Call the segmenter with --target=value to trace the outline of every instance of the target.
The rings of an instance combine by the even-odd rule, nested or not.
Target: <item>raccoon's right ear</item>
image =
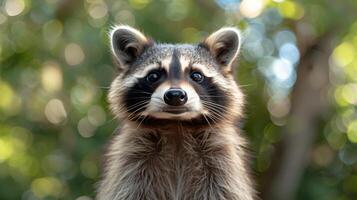
[[[143,34],[139,31],[129,26],[123,25],[119,26],[115,26],[110,32],[110,43],[112,52],[117,59],[119,63],[121,68],[124,68],[132,63],[143,53],[144,49],[148,47],[154,43]]]

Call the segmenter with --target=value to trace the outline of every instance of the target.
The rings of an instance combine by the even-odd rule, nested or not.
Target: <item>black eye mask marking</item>
[[[208,110],[210,114],[206,116],[210,123],[218,122],[216,121],[222,120],[222,116],[224,116],[227,111],[228,99],[227,94],[214,83],[212,78],[210,77],[206,77],[201,81],[203,82],[196,83],[198,82],[191,81],[191,83],[198,94],[204,107]]]
[[[132,113],[132,117],[128,120],[135,120],[137,115],[139,113],[144,111],[146,107],[149,102],[152,95],[157,87],[165,80],[167,76],[164,69],[157,69],[159,70],[154,70],[148,73],[149,74],[154,71],[160,74],[160,78],[154,83],[151,83],[147,81],[147,77],[145,77],[138,79],[136,83],[130,88],[128,90],[124,95],[124,104],[128,113]]]

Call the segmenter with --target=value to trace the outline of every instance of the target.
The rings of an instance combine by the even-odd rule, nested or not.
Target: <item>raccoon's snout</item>
[[[171,106],[179,106],[184,105],[187,101],[187,94],[183,89],[177,88],[172,88],[168,90],[167,90],[164,95],[164,99],[165,103]]]

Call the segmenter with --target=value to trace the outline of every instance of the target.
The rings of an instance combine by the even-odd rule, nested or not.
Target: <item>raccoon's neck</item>
[[[237,131],[233,126],[225,126],[201,130],[197,132],[183,127],[176,127],[157,129],[149,129],[125,124],[118,135],[114,139],[108,151],[108,163],[105,177],[101,185],[99,199],[109,200],[130,199],[128,200],[141,199],[145,196],[149,199],[166,199],[170,200],[185,199],[202,199],[243,200],[252,200],[252,190],[244,162],[244,154],[243,150],[244,142]],[[148,184],[148,179],[153,184]]]

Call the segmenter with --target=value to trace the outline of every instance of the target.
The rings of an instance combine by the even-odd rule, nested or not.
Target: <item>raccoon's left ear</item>
[[[201,45],[207,48],[219,64],[225,67],[226,67],[230,68],[233,61],[234,61],[238,54],[240,49],[240,42],[241,44],[240,37],[241,39],[239,30],[233,27],[224,27],[226,28],[222,28],[208,36]]]
[[[120,66],[122,69],[126,67],[132,63],[143,53],[144,49],[150,46],[154,43],[149,39],[141,32],[129,26],[125,25],[121,25],[119,26],[115,26],[110,32],[110,43],[112,52],[115,56],[119,62]]]

